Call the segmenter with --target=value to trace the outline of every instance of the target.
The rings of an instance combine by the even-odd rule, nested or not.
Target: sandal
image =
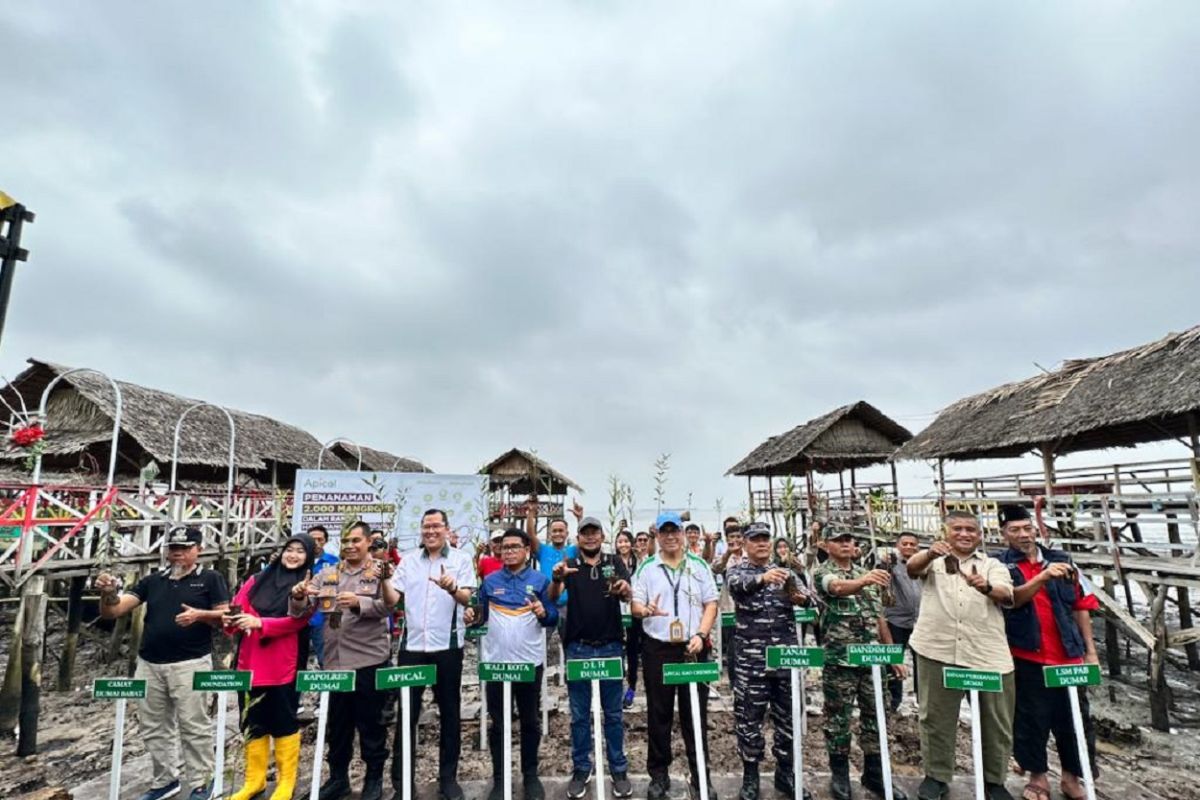
[[[1029,782],[1022,790],[1021,800],[1051,800],[1051,795],[1048,790]],[[1075,800],[1073,797],[1069,800]]]

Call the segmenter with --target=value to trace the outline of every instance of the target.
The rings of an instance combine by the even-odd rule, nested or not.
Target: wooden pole
[[[11,731],[16,727],[20,702],[21,690],[22,636],[26,605],[25,595],[21,595],[11,639],[11,645],[2,688],[0,692],[0,731]]]
[[[46,577],[35,575],[27,580],[23,595],[27,598],[25,623],[22,635],[22,666],[20,707],[18,716],[19,734],[16,754],[19,758],[37,754],[38,721],[40,712],[41,671],[44,645],[47,599],[45,588]]]
[[[1042,446],[1042,458],[1045,487],[1045,503],[1043,513],[1043,519],[1054,519],[1053,503],[1055,478],[1054,473],[1054,452],[1053,445],[1047,443]],[[1044,538],[1049,539],[1049,529],[1046,525],[1042,533]]]
[[[944,458],[937,458],[937,477],[939,497],[939,504],[940,514],[944,517],[947,511],[946,504],[945,476],[944,471]]]
[[[1193,627],[1193,617],[1188,587],[1180,586],[1175,588],[1179,617],[1180,629],[1185,630]],[[1195,641],[1184,645],[1189,671],[1200,671],[1200,648]],[[1173,513],[1168,512],[1165,517],[1169,520],[1166,525],[1168,539],[1171,544],[1182,544],[1179,522]],[[1177,558],[1181,556],[1184,551],[1178,550],[1172,550],[1172,557]]]
[[[70,579],[67,602],[67,628],[62,657],[59,663],[57,686],[58,691],[70,691],[73,676],[82,615],[82,598],[87,578],[83,576],[77,576]]]
[[[1170,728],[1169,713],[1170,697],[1165,668],[1167,649],[1165,617],[1165,603],[1169,586],[1163,585],[1159,586],[1151,606],[1151,627],[1155,640],[1150,660],[1149,689],[1150,693],[1151,725],[1155,730],[1169,732]]]

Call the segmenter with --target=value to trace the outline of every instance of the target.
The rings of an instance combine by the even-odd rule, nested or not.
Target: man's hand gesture
[[[545,619],[547,613],[545,608],[541,601],[536,594],[529,594],[529,605],[534,615],[540,620]]]
[[[120,579],[106,572],[102,572],[94,578],[93,587],[102,595],[109,595],[114,594],[119,591],[121,587],[121,583]]]
[[[973,565],[972,570],[970,574],[963,574],[969,585],[982,593],[986,593],[988,581],[984,575],[979,574],[977,567]]]
[[[646,604],[645,608],[646,612],[646,617],[663,617],[668,616],[668,612],[664,609],[659,608],[659,604],[661,600],[661,595],[657,595],[652,602]]]
[[[565,558],[556,563],[552,570],[552,579],[556,582],[562,583],[567,576],[578,573],[578,568],[569,566]]]
[[[584,508],[580,503],[577,498],[573,498],[572,501],[571,513],[576,518],[577,522],[582,520],[584,512]]]
[[[950,544],[943,540],[936,540],[930,547],[930,551],[934,557],[941,557],[949,555],[952,551]]]
[[[203,616],[203,612],[192,607],[186,604],[182,604],[182,610],[175,618],[175,623],[181,627],[188,627],[201,620]]]
[[[772,567],[762,574],[761,578],[764,584],[778,587],[783,585],[789,576],[789,571],[780,567]]]
[[[430,577],[430,581],[436,583],[439,587],[448,592],[453,593],[457,591],[457,585],[453,575],[446,574],[445,565],[440,566],[440,575],[438,578]]]
[[[887,571],[882,569],[873,569],[859,579],[864,587],[872,585],[881,587],[885,587],[889,585],[891,577]]]

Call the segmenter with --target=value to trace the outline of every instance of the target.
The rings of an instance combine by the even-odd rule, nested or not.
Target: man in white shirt
[[[438,707],[440,723],[439,758],[439,793],[442,800],[464,800],[457,778],[461,741],[461,691],[465,628],[463,612],[477,584],[474,567],[470,555],[449,545],[448,538],[450,530],[445,511],[431,508],[421,517],[421,547],[404,555],[392,579],[393,586],[402,594],[405,611],[405,635],[398,658],[400,666],[432,664],[437,666],[437,681],[433,688],[434,699]],[[402,735],[410,736],[415,748],[417,723],[420,718],[424,687],[413,687],[412,692],[413,711],[409,731],[396,730],[393,745],[392,777],[396,800],[402,797],[402,781],[414,778],[402,774]]]
[[[693,787],[698,790],[701,780],[709,777],[699,775],[694,740],[688,686],[667,687],[663,682],[663,664],[690,661],[708,661],[711,650],[710,635],[716,620],[718,594],[711,568],[701,557],[686,552],[681,518],[676,513],[663,513],[656,520],[658,553],[640,564],[633,580],[632,615],[643,620],[643,651],[647,704],[648,753],[647,770],[650,775],[649,800],[664,800],[670,787],[671,741],[675,701],[678,696],[681,725]],[[707,684],[699,684],[699,692],[702,738],[707,739]],[[709,800],[716,799],[709,781]]]

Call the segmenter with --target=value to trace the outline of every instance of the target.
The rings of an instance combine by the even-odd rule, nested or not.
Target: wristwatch
[[[985,584],[982,590],[982,594],[989,595],[993,589],[993,585],[988,580]]]

